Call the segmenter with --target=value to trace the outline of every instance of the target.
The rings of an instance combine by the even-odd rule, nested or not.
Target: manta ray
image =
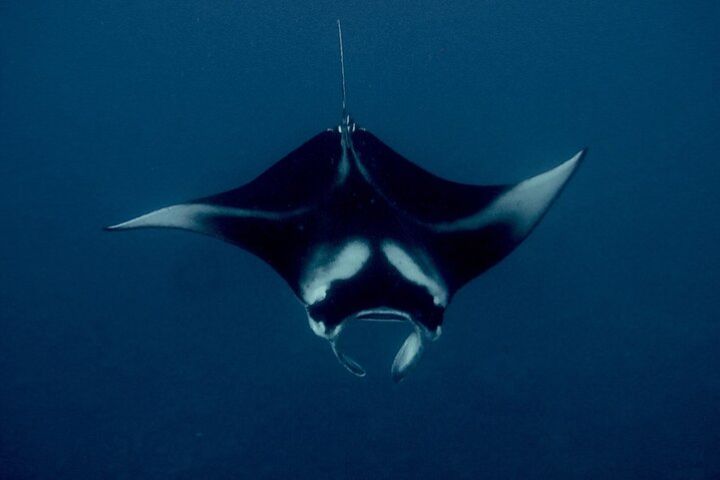
[[[328,342],[337,359],[352,375],[365,376],[365,370],[339,347],[338,340],[344,327],[351,321],[396,321],[409,323],[411,331],[397,353],[391,367],[391,377],[398,382],[417,364],[426,342],[436,340],[441,335],[444,313],[456,291],[511,253],[533,230],[575,171],[586,152],[585,148],[555,168],[513,185],[471,185],[442,179],[404,158],[352,118],[347,109],[342,31],[338,20],[342,99],[340,125],[317,134],[242,187],[162,208],[106,229],[116,231],[144,228],[181,229],[216,237],[253,253],[272,267],[287,283],[305,308],[311,331]]]

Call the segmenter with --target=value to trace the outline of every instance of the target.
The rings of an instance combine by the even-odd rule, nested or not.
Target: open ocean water
[[[459,1],[373,2],[112,1],[2,1],[0,9],[0,479],[720,479],[720,133],[720,3],[715,1]],[[473,183],[515,182],[546,170],[588,145],[588,158],[534,234],[507,259],[462,290],[447,311],[442,338],[431,345],[417,369],[399,386],[389,380],[389,366],[406,330],[389,324],[358,328],[349,346],[370,372],[363,380],[350,376],[308,327],[304,311],[285,284],[267,265],[240,249],[197,235],[163,230],[108,235],[100,228],[165,205],[244,184],[314,134],[338,124],[340,99],[335,19],[343,20],[350,111],[358,121],[407,158],[446,178]]]

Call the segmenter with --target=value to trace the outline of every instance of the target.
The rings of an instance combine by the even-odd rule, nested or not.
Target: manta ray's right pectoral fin
[[[495,264],[507,255],[525,239],[542,218],[574,173],[585,155],[586,150],[581,150],[570,159],[550,170],[514,185],[494,186],[475,186],[475,195],[484,199],[481,206],[474,212],[457,218],[426,224],[431,232],[435,242],[434,248],[439,260],[444,266],[452,288],[456,289]]]

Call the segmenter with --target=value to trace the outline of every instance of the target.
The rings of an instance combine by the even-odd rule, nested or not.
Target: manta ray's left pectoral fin
[[[442,263],[446,266],[454,288],[457,288],[501,260],[526,238],[542,218],[573,174],[586,153],[584,148],[570,159],[555,168],[516,184],[502,187],[476,187],[481,195],[484,189],[491,193],[491,200],[474,213],[460,218],[428,224],[435,240],[436,253],[442,258]]]

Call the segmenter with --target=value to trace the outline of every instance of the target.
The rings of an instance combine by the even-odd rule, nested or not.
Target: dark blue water
[[[224,479],[237,478],[458,479],[720,479],[720,322],[718,318],[720,185],[720,8],[715,1],[416,2],[402,6],[353,2],[144,1],[2,2],[0,13],[0,479]],[[585,145],[591,148],[585,164],[535,233],[507,260],[462,290],[447,312],[443,335],[403,384],[394,385],[388,367],[405,331],[381,325],[359,333],[354,348],[370,373],[366,379],[354,379],[337,364],[326,344],[312,335],[300,305],[272,269],[243,251],[204,237],[164,230],[108,235],[101,227],[167,204],[220,191],[248,181],[313,134],[337,124],[340,111],[335,18],[344,21],[350,109],[356,119],[405,156],[446,178],[481,183],[518,181],[564,161]]]

